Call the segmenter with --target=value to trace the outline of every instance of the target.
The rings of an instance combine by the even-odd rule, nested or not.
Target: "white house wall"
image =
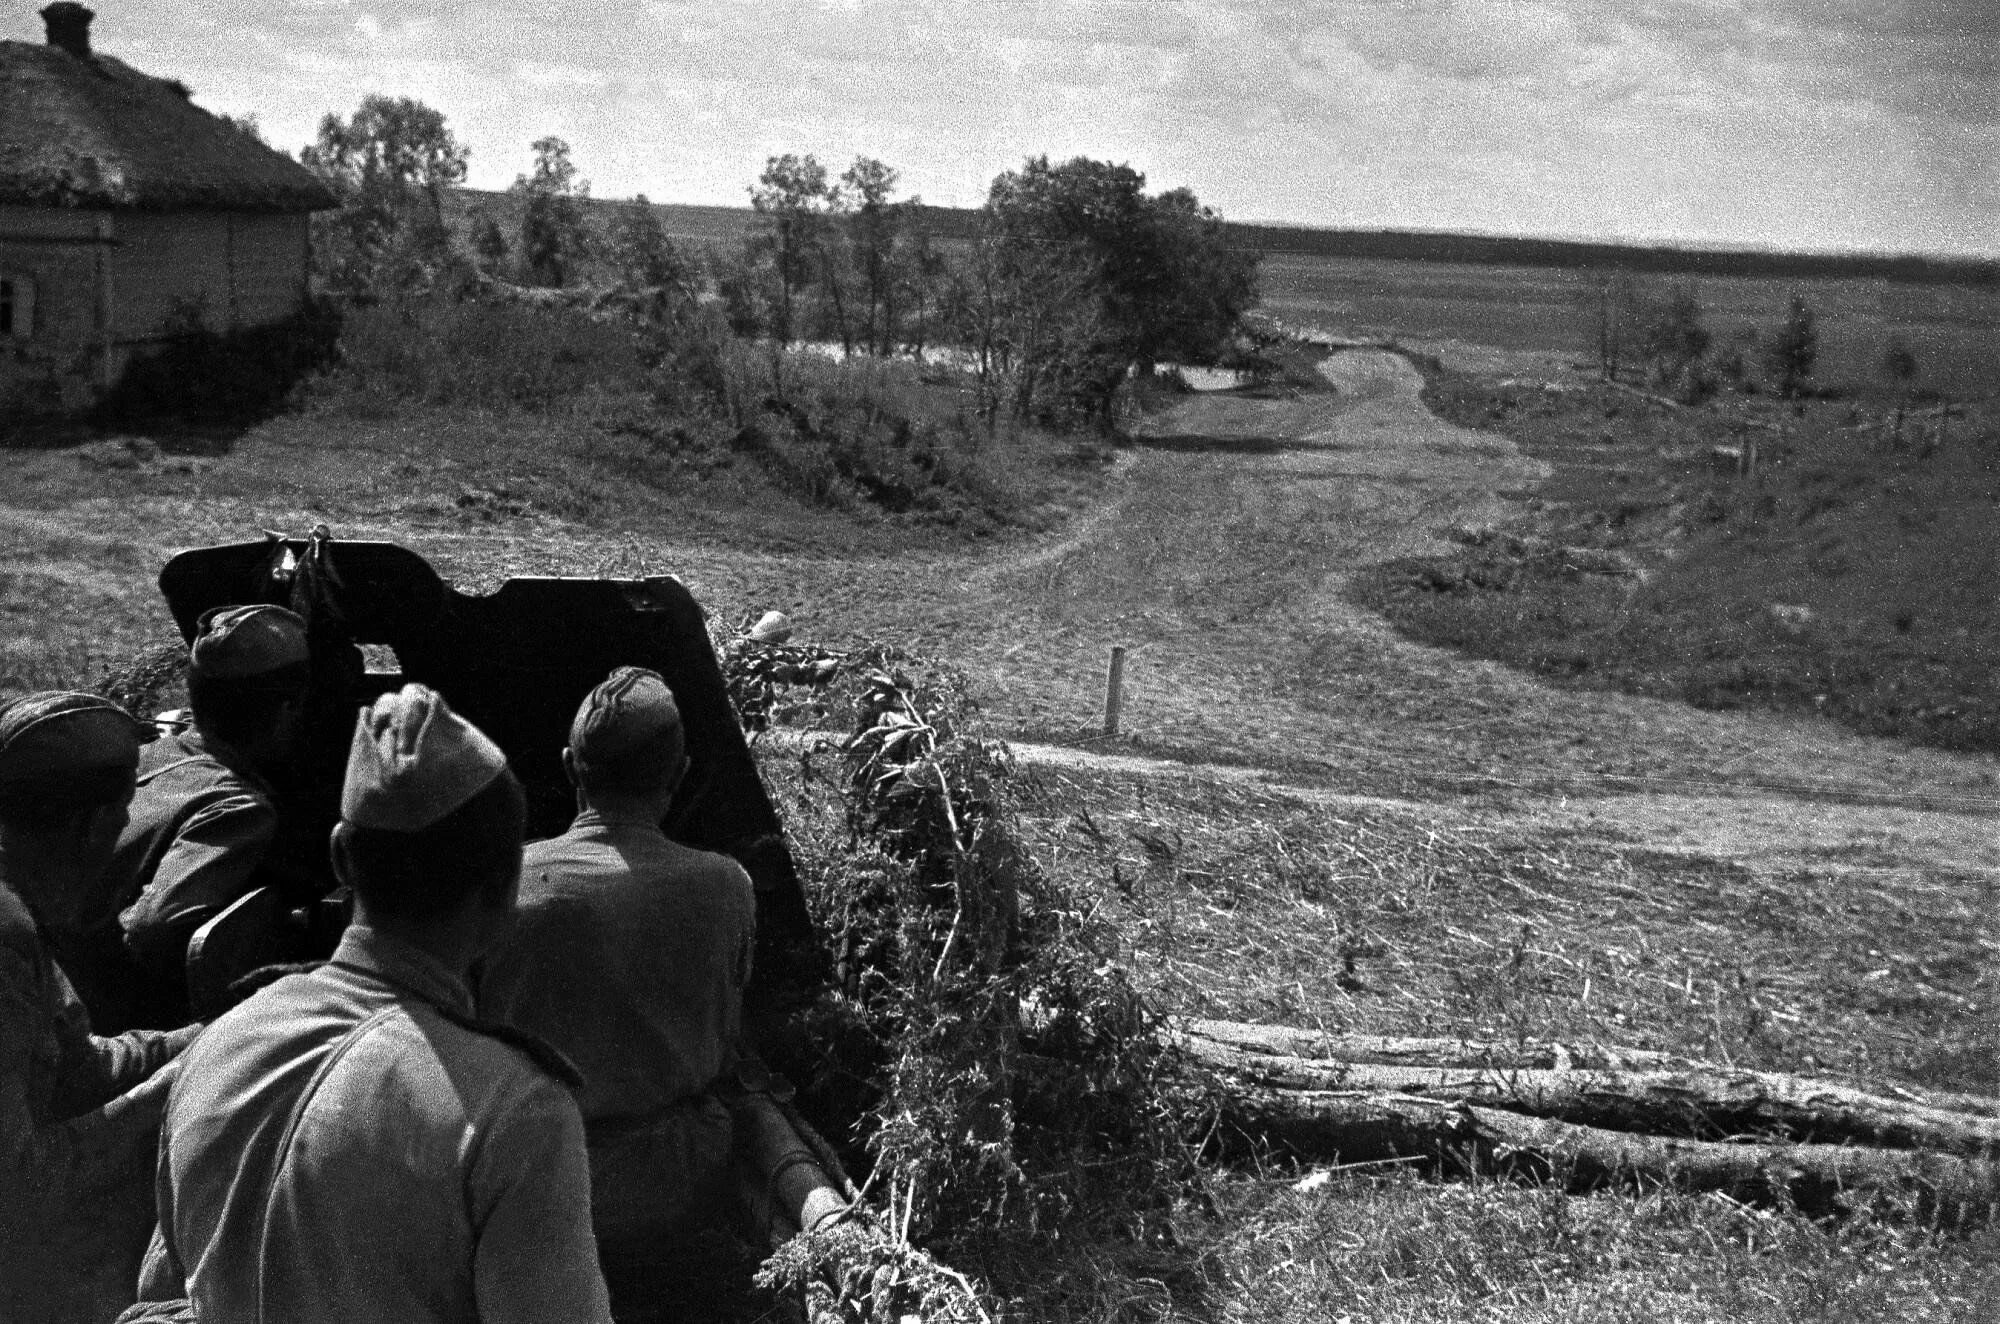
[[[129,344],[149,341],[167,332],[179,310],[200,307],[207,329],[219,331],[280,322],[300,309],[304,294],[307,221],[305,216],[222,213],[127,213],[116,216],[113,271],[118,339]]]
[[[132,356],[160,343],[182,311],[199,309],[205,327],[218,332],[283,321],[301,309],[307,291],[308,217],[302,214],[116,212],[10,206],[0,206],[0,273],[34,281],[34,318],[28,333],[0,341],[0,411],[19,402],[75,408],[115,379]]]
[[[0,206],[0,278],[31,281],[35,289],[31,322],[0,341],[0,411],[12,403],[74,406],[101,383],[104,371],[104,350],[99,299],[99,263],[110,251],[100,238],[100,228],[108,224],[108,213]]]

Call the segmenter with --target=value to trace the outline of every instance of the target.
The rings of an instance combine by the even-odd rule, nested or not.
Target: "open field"
[[[390,403],[377,411],[313,408],[229,437],[0,453],[0,655],[8,687],[92,681],[101,667],[169,636],[150,579],[172,548],[327,522],[338,536],[402,540],[469,588],[521,573],[678,573],[723,621],[780,606],[813,643],[898,642],[965,670],[994,728],[1022,743],[1015,803],[1037,862],[1119,922],[1123,961],[1163,1009],[1338,1028],[1602,1040],[1922,1089],[1992,1090],[2000,945],[1994,761],[1858,735],[1814,714],[1699,710],[1668,699],[1565,686],[1403,637],[1349,591],[1372,564],[1450,551],[1450,525],[1506,522],[1536,487],[1560,488],[1575,460],[1432,416],[1405,359],[1357,350],[1325,363],[1326,387],[1185,397],[1153,416],[1110,466],[1041,453],[1026,485],[1015,518],[967,527],[808,504],[737,464],[706,475],[677,469],[619,407],[515,415]],[[950,1253],[1031,1319],[1742,1320],[1982,1321],[2000,1289],[1994,1233],[1950,1240],[1857,1225],[1829,1233],[1789,1215],[1666,1193],[1574,1199],[1532,1186],[1443,1187],[1381,1170],[1307,1175],[1279,1165],[1213,1171],[1201,1200],[1048,1230],[1032,1244],[961,1242]],[[1132,646],[1125,734],[1108,741],[1094,731],[1105,646]],[[772,744],[763,757],[783,814],[814,814],[799,752]],[[1563,376],[1562,353],[1465,351],[1494,377]]]
[[[1354,335],[1466,341],[1488,346],[1595,358],[1596,304],[1591,272],[1564,268],[1487,266],[1279,254],[1267,257],[1261,266],[1262,307],[1291,325],[1332,327]],[[1901,335],[1920,362],[1917,386],[1960,397],[1982,397],[2000,391],[2000,287],[1901,283],[1882,279],[1707,277],[1648,277],[1661,285],[1686,280],[1704,309],[1706,324],[1719,342],[1743,328],[1765,333],[1782,322],[1790,295],[1801,293],[1818,314],[1821,345],[1818,379],[1835,388],[1880,382],[1879,362],[1890,335]]]

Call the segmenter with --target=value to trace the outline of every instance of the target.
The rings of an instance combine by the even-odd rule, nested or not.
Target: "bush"
[[[986,737],[960,677],[878,645],[844,656],[785,649],[736,649],[726,660],[733,691],[763,696],[751,726],[779,711],[770,701],[783,678],[813,690],[812,713],[849,694],[857,717],[838,772],[786,759],[801,801],[788,826],[834,966],[834,987],[820,1000],[810,1040],[825,1057],[804,1092],[821,1116],[866,1114],[859,1132],[881,1201],[907,1221],[910,1235],[969,1245],[1006,1231],[1040,1240],[1082,1216],[1105,1215],[1124,1227],[1142,1223],[1195,1179],[1180,1127],[1197,1105],[1179,1092],[1157,1017],[1116,965],[1118,934],[1096,908],[1042,871],[1018,833],[1007,748]]]
[[[1815,313],[1803,298],[1795,294],[1790,298],[1786,320],[1772,335],[1765,352],[1767,367],[1781,395],[1791,398],[1800,394],[1813,374],[1817,359],[1818,343]]]
[[[650,360],[643,340],[631,326],[595,319],[575,307],[457,300],[441,296],[380,303],[350,311],[340,342],[340,367],[328,383],[334,403],[366,407],[369,403],[412,402],[462,408],[548,410],[588,392],[631,388],[644,380]]]
[[[737,428],[735,448],[756,458],[785,486],[808,502],[841,509],[867,504],[894,514],[919,513],[952,521],[969,509],[997,508],[1002,499],[987,469],[985,430],[956,413],[941,415],[915,364],[869,358],[837,359],[809,351],[779,352],[770,346],[731,341],[722,347],[715,366],[721,387],[714,401]]]
[[[1702,310],[1693,288],[1688,285],[1675,285],[1663,299],[1646,307],[1637,327],[1638,344],[1642,356],[1649,365],[1651,380],[1658,386],[1671,386],[1677,383],[1708,349],[1712,338],[1703,321]]]

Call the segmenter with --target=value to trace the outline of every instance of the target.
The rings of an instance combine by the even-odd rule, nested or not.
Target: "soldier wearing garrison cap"
[[[142,726],[116,705],[87,693],[41,693],[0,705],[0,1320],[79,1321],[108,1319],[127,1303],[151,1219],[150,1176],[155,1137],[171,1073],[161,1069],[193,1038],[193,1030],[99,1038],[44,939],[51,929],[71,926],[106,903],[96,890],[132,797]]]
[[[64,946],[95,1017],[114,1025],[173,1026],[189,1020],[186,966],[189,941],[200,926],[255,887],[277,881],[269,854],[280,823],[271,779],[285,768],[295,748],[307,683],[308,659],[304,621],[284,608],[266,604],[220,608],[202,617],[190,651],[188,681],[192,728],[149,745],[142,756],[130,821],[114,852],[111,871],[122,887],[116,919],[107,914],[83,941]]]
[[[610,1314],[590,1226],[588,1173],[573,1068],[545,1044],[475,1019],[468,972],[510,923],[519,879],[525,798],[500,749],[429,690],[412,684],[364,709],[356,725],[332,847],[336,873],[354,891],[356,915],[329,964],[278,980],[216,1020],[191,1053],[167,1108],[158,1173],[159,1227],[140,1279],[143,1301],[205,1319],[296,1324],[369,1320],[606,1321]]]
[[[514,931],[489,960],[480,984],[481,1011],[540,1035],[577,1061],[586,1079],[581,1101],[590,1147],[594,1214],[614,1301],[629,1275],[658,1257],[658,1240],[715,1211],[728,1168],[732,1129],[724,1099],[734,1078],[755,923],[754,896],[749,878],[735,860],[675,844],[660,829],[686,765],[680,716],[669,687],[657,673],[628,667],[616,670],[581,702],[563,759],[578,792],[580,812],[564,836],[531,845],[525,852],[520,911]]]

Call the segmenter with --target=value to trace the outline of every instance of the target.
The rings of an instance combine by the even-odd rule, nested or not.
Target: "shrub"
[[[648,367],[646,347],[633,327],[594,318],[575,308],[427,297],[352,309],[340,341],[340,367],[329,383],[334,402],[366,407],[367,402],[407,401],[466,408],[548,410],[589,391],[626,388],[643,381]]]
[[[1802,296],[1795,294],[1790,298],[1786,321],[1774,332],[1765,349],[1766,365],[1782,396],[1791,397],[1798,395],[1812,376],[1817,357],[1818,345],[1815,314]]]
[[[1900,390],[1907,391],[1918,374],[1919,364],[1916,356],[1907,343],[1900,335],[1892,335],[1886,343],[1879,365],[1882,375]]]
[[[855,723],[836,777],[823,768],[798,770],[800,795],[813,801],[790,825],[819,925],[833,957],[835,986],[816,1009],[814,1035],[827,1064],[806,1090],[819,1109],[867,1115],[861,1135],[874,1170],[871,1184],[913,1237],[972,1238],[1002,1230],[1044,1234],[1083,1213],[1113,1211],[1122,1226],[1143,1220],[1194,1178],[1191,1148],[1182,1144],[1179,1121],[1194,1109],[1177,1091],[1156,1016],[1114,963],[1119,942],[1108,920],[1041,870],[1018,833],[1007,748],[987,737],[957,675],[873,645],[845,658],[793,649],[737,649],[726,660],[734,692],[762,695],[752,725],[776,713],[771,691],[785,677],[814,691],[811,712],[825,709],[833,689],[853,696]]]
[[[1676,285],[1662,300],[1647,307],[1641,316],[1638,329],[1639,349],[1650,366],[1653,381],[1659,385],[1672,385],[1684,376],[1690,366],[1700,359],[1711,343],[1711,335],[1703,321],[1701,308],[1691,285]]]
[[[867,504],[894,514],[922,514],[951,521],[969,509],[996,509],[1003,501],[987,467],[985,430],[958,414],[941,414],[924,386],[918,365],[870,358],[838,359],[808,351],[785,352],[733,340],[720,348],[714,364],[720,388],[713,400],[738,429],[734,446],[757,459],[785,486],[808,502],[842,509]]]

